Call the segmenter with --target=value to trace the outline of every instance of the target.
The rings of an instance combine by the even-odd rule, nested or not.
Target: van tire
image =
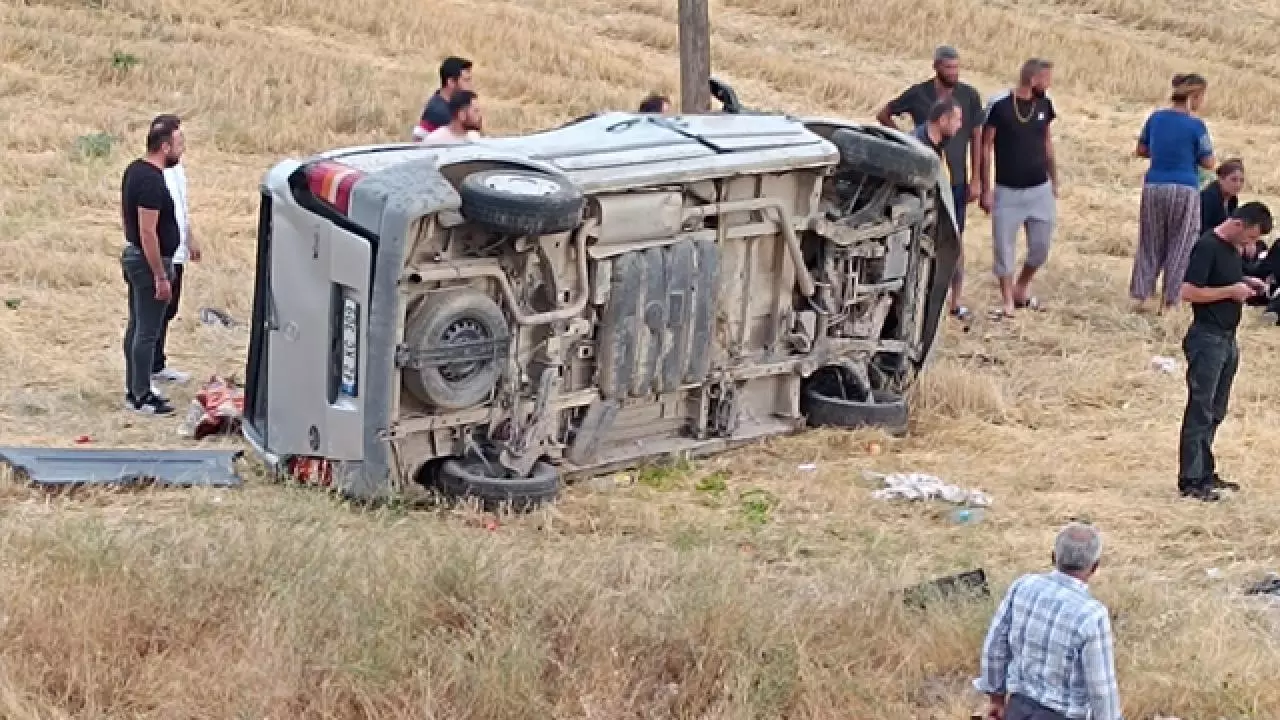
[[[570,231],[581,225],[585,199],[581,192],[568,180],[544,173],[512,168],[497,168],[475,172],[465,177],[460,184],[461,213],[467,221],[499,234],[522,236],[543,236]]]
[[[899,142],[846,128],[838,128],[831,134],[831,141],[840,151],[842,169],[885,179],[897,184],[920,188],[931,188],[936,184],[940,168],[940,159],[919,143]]]
[[[559,470],[548,462],[540,461],[535,464],[529,476],[524,478],[505,477],[505,469],[496,462],[485,463],[473,456],[462,458],[450,458],[440,464],[434,478],[436,490],[446,497],[452,499],[476,498],[480,500],[487,511],[503,504],[509,504],[514,511],[527,511],[545,502],[553,501],[558,496],[561,479]],[[495,477],[500,472],[503,476]]]
[[[836,376],[824,373],[805,383],[802,392],[802,407],[809,425],[815,427],[833,427],[850,429],[868,427],[880,428],[893,435],[902,436],[907,432],[909,417],[909,407],[905,397],[892,391],[875,389],[871,390],[868,397],[860,399],[846,399],[833,381]]]
[[[508,321],[498,304],[482,292],[469,288],[428,295],[409,319],[404,337],[412,355],[445,349],[451,341],[491,340],[504,345],[509,337]],[[453,411],[469,408],[488,399],[497,382],[505,355],[504,351],[501,356],[486,360],[404,368],[404,383],[414,396],[435,408]]]

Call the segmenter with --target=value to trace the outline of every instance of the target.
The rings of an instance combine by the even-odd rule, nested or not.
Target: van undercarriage
[[[246,434],[268,458],[323,461],[337,486],[354,495],[412,494],[424,490],[527,505],[555,497],[561,479],[639,465],[661,456],[710,454],[760,438],[797,432],[808,425],[876,425],[901,434],[907,427],[906,393],[931,350],[957,251],[949,194],[939,190],[937,158],[893,131],[822,121],[735,117],[728,131],[701,116],[684,125],[617,112],[546,133],[573,134],[579,148],[599,144],[593,159],[581,152],[529,152],[530,160],[478,148],[449,163],[446,151],[398,147],[404,158],[390,163],[369,149],[279,168],[274,182],[264,183],[264,210],[249,375]],[[312,349],[323,353],[324,403],[309,399],[298,367],[317,360],[286,335],[309,322],[315,326]],[[359,427],[360,443],[344,442],[332,433]],[[281,284],[309,297],[281,300]],[[644,161],[603,167],[628,153]],[[304,267],[328,252],[313,274]]]

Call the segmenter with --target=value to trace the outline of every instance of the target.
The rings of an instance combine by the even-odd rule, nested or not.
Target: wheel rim
[[[482,324],[471,318],[460,318],[445,328],[440,337],[442,347],[456,347],[489,340],[491,335]],[[449,383],[454,384],[465,382],[480,372],[488,365],[488,361],[477,360],[451,363],[439,367],[440,377]]]
[[[503,194],[532,197],[553,195],[560,190],[560,185],[550,179],[522,174],[497,173],[486,177],[483,184],[489,189]]]

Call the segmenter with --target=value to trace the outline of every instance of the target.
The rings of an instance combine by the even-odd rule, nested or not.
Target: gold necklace
[[[1019,111],[1017,103],[1019,99],[1015,93],[1012,97],[1014,111],[1019,122],[1024,124],[1030,121],[1035,112],[1036,100],[1034,96],[1030,99],[1031,105],[1028,114],[1024,119]]]

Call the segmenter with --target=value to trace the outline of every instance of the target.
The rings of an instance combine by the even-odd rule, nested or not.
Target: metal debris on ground
[[[872,493],[874,499],[885,500],[902,499],[911,501],[920,500],[941,499],[954,504],[963,504],[976,507],[989,507],[992,501],[990,497],[981,490],[961,488],[957,486],[945,483],[938,477],[922,473],[895,473],[889,474],[867,473],[869,478],[879,480],[886,486]]]
[[[226,312],[216,308],[202,307],[199,312],[201,322],[205,325],[210,325],[226,327],[235,327],[240,324]]]
[[[243,452],[239,450],[159,450],[72,448],[38,448],[0,447],[0,463],[10,465],[16,474],[35,485],[48,488],[57,487],[129,485],[232,487],[242,484],[233,463]]]
[[[1250,586],[1245,591],[1245,595],[1271,595],[1280,596],[1280,574],[1273,572],[1268,572],[1265,579]]]
[[[929,600],[936,599],[953,598],[957,596],[980,597],[990,597],[990,590],[984,568],[972,570],[943,577],[908,588],[903,592],[905,603],[924,609]]]

